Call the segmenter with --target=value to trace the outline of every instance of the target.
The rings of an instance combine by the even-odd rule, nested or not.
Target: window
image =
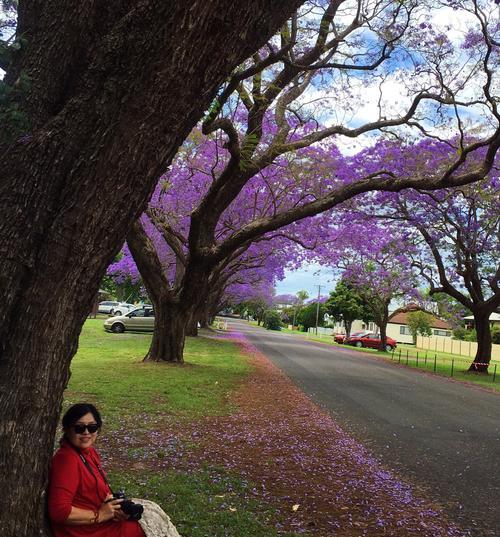
[[[408,326],[404,325],[401,325],[400,328],[400,334],[405,335],[412,335],[410,330]]]
[[[433,331],[434,335],[438,336],[449,337],[451,336],[451,331],[434,329]]]

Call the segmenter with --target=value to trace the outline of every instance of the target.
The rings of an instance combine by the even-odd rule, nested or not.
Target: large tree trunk
[[[43,2],[20,2],[19,32],[24,43],[5,79],[13,84],[21,71],[32,81],[22,106],[32,129],[8,148],[5,136],[0,151],[0,277],[0,403],[2,410],[0,428],[0,536],[5,537],[42,537],[49,534],[45,519],[45,494],[48,468],[63,392],[69,377],[69,365],[77,347],[78,337],[105,270],[121,246],[130,223],[141,214],[159,176],[233,67],[263,43],[300,2],[296,0],[241,2],[231,0],[179,2],[124,2],[106,7],[102,2],[51,1]],[[173,350],[179,355],[180,345]]]
[[[211,318],[209,313],[205,309],[201,312],[201,316],[199,317],[200,327],[206,329],[210,328],[211,322]]]
[[[389,316],[389,300],[382,305],[381,317],[380,315],[377,322],[380,330],[380,343],[379,352],[386,352],[387,340],[387,335],[386,333]]]
[[[349,338],[351,331],[352,325],[352,321],[350,321],[344,320],[344,324],[346,332],[346,339]]]
[[[186,327],[186,335],[192,337],[197,337],[198,335],[198,318],[196,315],[192,314],[190,318]]]
[[[387,322],[380,321],[379,325],[380,333],[380,344],[379,351],[381,352],[385,352],[386,350],[387,340],[387,336],[386,332],[387,328]]]
[[[489,364],[491,359],[492,347],[491,329],[489,322],[489,311],[486,313],[474,313],[474,317],[478,348],[474,360],[470,366],[469,371],[473,371],[483,373],[487,373]]]
[[[183,354],[186,336],[192,317],[192,311],[184,306],[180,306],[175,303],[164,302],[162,306],[155,305],[155,329],[149,351],[144,360],[159,362],[163,361],[180,363],[184,362]]]

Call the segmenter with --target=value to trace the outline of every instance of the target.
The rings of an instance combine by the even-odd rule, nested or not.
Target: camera
[[[120,505],[122,511],[129,516],[129,520],[137,521],[141,519],[144,508],[141,504],[136,503],[126,497],[125,491],[120,490],[120,491],[113,493],[113,500],[119,499],[123,500]]]

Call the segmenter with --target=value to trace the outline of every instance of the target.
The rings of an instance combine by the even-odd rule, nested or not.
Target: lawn
[[[185,353],[185,365],[162,363],[142,363],[151,341],[151,334],[133,333],[115,334],[104,332],[101,319],[88,319],[85,325],[80,338],[78,351],[71,365],[71,377],[66,398],[69,403],[84,398],[98,403],[108,421],[116,419],[118,412],[121,418],[140,413],[162,412],[192,418],[224,411],[226,393],[251,369],[246,361],[235,351],[234,343],[205,338],[188,338]]]
[[[252,370],[246,358],[233,342],[205,338],[187,338],[184,365],[142,363],[149,346],[152,334],[129,333],[121,334],[106,333],[102,328],[103,319],[87,319],[79,341],[79,349],[71,365],[71,378],[65,394],[64,408],[76,402],[87,401],[95,403],[103,414],[104,429],[99,450],[105,459],[113,489],[124,488],[128,495],[147,498],[157,502],[169,513],[183,537],[273,537],[278,534],[273,522],[273,507],[249,498],[249,492],[255,485],[220,468],[205,466],[201,469],[157,468],[138,463],[143,452],[154,450],[159,462],[172,455],[143,440],[170,421],[177,426],[212,416],[227,414],[234,410],[227,397]],[[190,447],[176,444],[176,449],[180,452]],[[294,533],[279,533],[283,536],[294,537]]]

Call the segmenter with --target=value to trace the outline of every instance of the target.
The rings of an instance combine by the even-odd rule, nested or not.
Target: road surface
[[[301,339],[297,336],[264,330],[242,321],[231,320],[230,327],[245,334],[249,341],[279,367],[307,394],[317,403],[327,410],[341,426],[374,452],[383,463],[425,490],[445,507],[455,521],[466,528],[471,528],[475,536],[500,536],[500,394],[426,374],[377,359],[348,347],[330,346]]]

